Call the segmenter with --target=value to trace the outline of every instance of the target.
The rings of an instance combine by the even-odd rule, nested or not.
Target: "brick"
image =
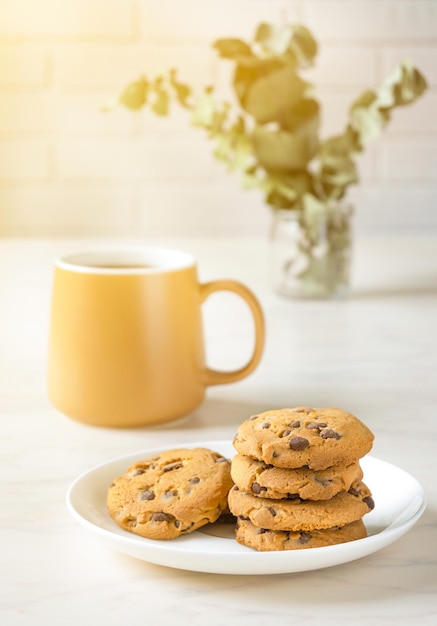
[[[4,181],[31,180],[42,180],[48,177],[49,172],[48,148],[45,142],[22,140],[16,141],[0,141],[0,180]]]
[[[50,93],[38,92],[33,93],[4,93],[0,94],[0,132],[43,132],[52,131],[56,129],[58,125],[59,112],[55,98]]]
[[[321,132],[323,137],[330,136],[342,132],[345,128],[348,121],[348,111],[351,104],[364,90],[364,88],[349,88],[334,90],[329,89],[326,87],[321,87],[316,91],[316,96],[321,106],[321,115],[322,119]]]
[[[437,87],[437,45],[433,46],[421,45],[417,46],[388,47],[381,50],[381,78],[383,79],[393,73],[399,62],[405,59],[410,59],[413,63],[424,75],[430,87]]]
[[[399,233],[429,232],[429,229],[437,229],[437,186],[425,187],[421,185],[406,184],[389,187],[374,185],[360,186],[353,191],[351,198],[356,208],[356,217],[357,231],[362,233],[366,232],[378,233],[378,232],[394,234]]]
[[[129,188],[91,188],[49,187],[29,187],[18,189],[0,189],[0,203],[2,207],[1,226],[3,232],[10,236],[66,236],[121,235],[129,233],[131,229],[131,214],[132,194]]]
[[[133,27],[131,4],[123,0],[37,0],[14,0],[0,3],[0,36],[7,37],[32,37],[49,35],[59,37],[65,36],[76,37],[102,37],[127,38],[131,36]]]
[[[151,77],[175,67],[179,68],[179,78],[192,84],[199,85],[209,84],[212,80],[213,68],[212,60],[213,52],[209,46],[189,44],[177,45],[171,43],[150,45],[133,43],[129,45],[88,43],[75,43],[59,46],[55,52],[55,83],[68,88],[77,88],[98,89],[104,87],[111,87],[118,90],[144,73]]]
[[[420,141],[407,139],[403,140],[389,141],[383,141],[380,147],[380,169],[382,180],[392,181],[433,182],[437,183],[437,138],[433,140],[424,140]]]
[[[262,21],[273,22],[280,22],[285,16],[291,21],[296,21],[298,11],[286,0],[241,0],[237,3],[233,0],[222,0],[218,2],[203,0],[142,0],[140,4],[140,26],[142,38],[161,38],[172,39],[179,38],[212,40],[216,38],[227,37],[233,37],[252,38],[257,24]]]
[[[38,46],[21,43],[19,44],[11,44],[3,43],[0,48],[0,86],[41,86],[45,83],[48,65],[48,58],[49,54],[47,50]]]
[[[342,0],[307,0],[302,4],[303,16],[303,21],[313,32],[316,38],[339,40],[372,40],[384,43],[398,39],[411,40],[422,38],[435,38],[437,30],[437,3],[433,0],[389,0],[382,2],[375,0],[350,0],[346,2]]]
[[[58,149],[59,166],[62,178],[78,180],[104,180],[124,181],[138,180],[145,181],[200,180],[210,177],[212,159],[202,137],[197,137],[194,132],[177,134],[171,133],[151,134],[136,140],[89,140],[60,142]]]
[[[101,109],[113,101],[114,94],[110,92],[100,92],[98,93],[75,93],[61,94],[57,96],[58,131],[65,135],[70,135],[78,133],[82,133],[87,137],[98,134],[99,135],[129,134],[132,130],[134,122],[134,116],[128,111],[120,107],[115,107],[106,113]]]
[[[335,46],[327,44],[320,46],[319,53],[316,59],[315,66],[305,72],[305,77],[316,85],[320,85],[332,87],[338,86],[343,87],[354,87],[362,89],[375,86],[376,79],[375,72],[376,63],[375,56],[376,54],[374,49],[368,47],[360,46],[341,45]]]
[[[31,133],[37,132],[42,133],[58,132],[69,135],[78,131],[97,133],[129,132],[133,124],[133,117],[125,110],[120,107],[116,107],[109,113],[103,113],[102,108],[112,102],[114,94],[110,92],[92,93],[67,93],[36,92],[34,93],[6,93],[0,94],[0,132]]]
[[[260,236],[267,237],[270,221],[269,209],[264,205],[261,193],[241,190],[235,182],[228,176],[228,184],[224,186],[198,184],[189,186],[177,184],[166,185],[164,189],[149,187],[142,192],[135,218],[139,234],[150,236],[162,235],[164,226],[166,237],[175,237]]]
[[[437,132],[437,94],[432,92],[427,92],[424,96],[413,104],[399,108],[393,111],[391,121],[387,131],[387,136],[394,136],[401,133],[419,133],[425,135]]]

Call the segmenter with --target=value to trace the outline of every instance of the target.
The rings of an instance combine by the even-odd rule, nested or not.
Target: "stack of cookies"
[[[232,459],[231,474],[235,484],[228,497],[230,511],[238,518],[236,538],[239,543],[260,551],[289,550],[333,545],[365,537],[367,531],[361,518],[375,506],[370,491],[362,481],[363,475],[359,460],[371,450],[374,437],[371,431],[356,417],[339,409],[298,407],[269,411],[252,417],[241,424],[233,442],[238,454]]]

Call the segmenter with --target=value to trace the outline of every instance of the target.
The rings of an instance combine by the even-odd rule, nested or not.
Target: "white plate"
[[[138,452],[103,463],[79,476],[68,489],[67,504],[70,511],[77,520],[116,550],[136,558],[156,564],[193,571],[227,574],[275,574],[296,572],[323,568],[355,560],[373,553],[395,541],[405,533],[418,521],[426,506],[423,489],[413,477],[398,467],[369,456],[361,460],[365,482],[372,491],[376,506],[364,519],[368,532],[367,538],[333,546],[292,551],[270,552],[259,552],[238,544],[233,537],[233,526],[224,524],[212,525],[170,541],[149,540],[120,529],[108,514],[106,507],[106,492],[114,478],[124,473],[128,466],[146,456],[163,450],[159,448]],[[236,453],[230,441],[210,441],[179,445],[184,448],[208,447],[230,458]]]

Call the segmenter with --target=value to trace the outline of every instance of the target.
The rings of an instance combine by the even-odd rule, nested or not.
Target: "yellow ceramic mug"
[[[259,362],[264,346],[264,323],[261,307],[253,293],[242,284],[232,280],[219,280],[199,285],[194,257],[184,252],[155,248],[129,248],[125,250],[76,254],[56,260],[52,302],[48,372],[49,396],[54,406],[73,419],[93,425],[119,427],[138,426],[169,421],[189,413],[203,401],[206,386],[235,382],[250,374]],[[231,372],[214,371],[205,365],[201,304],[211,293],[225,289],[239,294],[249,305],[255,323],[255,345],[251,358],[245,367]]]

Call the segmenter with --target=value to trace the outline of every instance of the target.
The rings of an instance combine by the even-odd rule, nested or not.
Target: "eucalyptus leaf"
[[[244,121],[242,118],[238,118],[234,124],[228,129],[224,129],[216,133],[215,138],[216,142],[215,146],[214,155],[227,164],[229,170],[245,172],[250,171],[256,165],[252,140],[246,132]]]
[[[181,106],[188,108],[189,106],[189,99],[193,90],[187,85],[182,83],[177,80],[177,70],[173,68],[170,71],[170,84],[176,94],[177,99]]]
[[[252,63],[238,63],[235,68],[233,78],[233,87],[236,95],[242,107],[244,108],[244,104],[249,91],[255,82],[264,76],[268,76],[273,72],[282,68],[282,64],[277,59],[260,59],[255,56]]]
[[[282,122],[282,127],[296,136],[302,138],[305,143],[308,161],[314,157],[318,149],[319,145],[320,108],[318,102],[312,99],[302,98],[295,106],[285,113]]]
[[[273,190],[267,192],[265,199],[266,203],[275,209],[290,209],[295,207],[295,202],[296,201],[292,200],[280,191],[275,188],[271,189]]]
[[[299,129],[309,123],[318,128],[320,115],[320,107],[318,102],[314,99],[303,96],[296,104],[285,113],[282,124],[288,131],[299,131]]]
[[[217,109],[217,104],[211,89],[207,88],[201,95],[197,97],[192,109],[192,116],[191,121],[194,126],[198,126],[206,128],[211,128],[214,121]]]
[[[314,62],[315,57],[318,51],[318,45],[311,33],[305,26],[299,25],[292,26],[292,36],[289,44],[289,48],[296,57],[299,67],[304,68],[311,66]]]
[[[248,90],[242,105],[246,112],[254,118],[258,123],[262,124],[280,119],[290,109],[298,103],[303,96],[306,84],[296,73],[290,65],[286,65],[268,74],[261,77],[254,81]]]
[[[168,91],[162,87],[162,82],[161,77],[155,81],[153,87],[153,91],[155,95],[155,98],[151,108],[154,113],[159,116],[164,116],[168,115],[170,97]]]
[[[305,229],[310,239],[314,243],[318,241],[321,236],[323,236],[324,225],[326,224],[326,202],[321,201],[312,194],[306,193],[303,197],[303,207],[302,220],[305,226]]]
[[[311,157],[311,153],[305,136],[302,136],[282,130],[272,131],[268,130],[263,127],[257,126],[253,132],[253,141],[255,152],[261,165],[268,170],[281,170],[285,171],[305,169]]]
[[[308,189],[312,190],[312,182],[311,175],[305,170],[290,173],[280,172],[270,172],[268,176],[262,181],[261,188],[265,190],[266,194],[266,202],[273,207],[276,208],[301,210],[302,206],[302,201],[304,194],[308,192]]]
[[[361,150],[361,145],[358,133],[349,125],[343,133],[327,139],[320,144],[320,159],[328,165],[334,165],[343,160],[344,159],[349,159],[351,155]]]
[[[336,167],[326,165],[322,165],[319,178],[322,184],[326,187],[332,186],[342,188],[358,182],[358,174],[355,162],[350,158],[344,158],[343,160],[339,160]]]
[[[223,132],[226,127],[229,121],[229,117],[230,105],[227,101],[221,104],[221,108],[216,109],[213,115],[211,124],[209,125],[210,136],[213,137],[218,133]],[[244,120],[242,120],[243,125],[244,127]]]
[[[139,110],[146,104],[149,90],[149,83],[145,77],[141,77],[139,80],[128,84],[119,97],[119,102],[126,107],[132,110]]]
[[[387,79],[378,92],[378,99],[380,108],[392,108],[395,106],[402,106],[413,103],[418,98],[427,90],[427,83],[425,78],[420,72],[409,60],[403,60],[399,65],[391,76]]]
[[[288,25],[278,26],[266,23],[261,23],[257,28],[254,39],[255,43],[259,44],[264,54],[268,56],[281,56],[286,52],[290,44],[293,32],[293,28]]]
[[[250,45],[238,38],[223,38],[215,41],[212,45],[213,48],[217,50],[218,54],[222,58],[233,60],[239,60],[247,58],[251,58],[254,56],[251,49]]]
[[[389,109],[380,107],[377,95],[374,91],[369,90],[363,93],[352,105],[349,112],[349,119],[351,127],[356,131],[360,138],[360,142],[362,146],[379,137],[390,119],[390,114]]]

